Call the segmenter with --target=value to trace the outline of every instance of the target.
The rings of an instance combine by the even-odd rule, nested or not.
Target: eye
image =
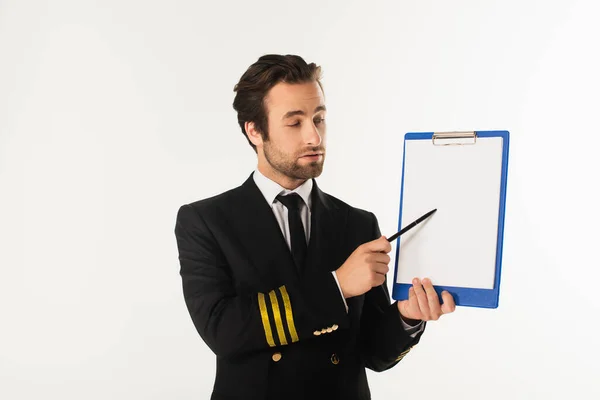
[[[294,127],[300,126],[300,122],[298,121],[297,121],[293,124],[287,126]]]
[[[314,120],[315,124],[320,124],[324,122],[326,120],[323,118],[317,118]]]

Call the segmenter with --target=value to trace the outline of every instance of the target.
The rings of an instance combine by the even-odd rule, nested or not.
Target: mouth
[[[323,152],[313,152],[311,153],[307,153],[301,156],[302,157],[318,157],[323,155]]]
[[[308,153],[304,155],[303,155],[299,158],[309,161],[317,161],[321,160],[323,156],[323,152],[315,152],[311,153]]]

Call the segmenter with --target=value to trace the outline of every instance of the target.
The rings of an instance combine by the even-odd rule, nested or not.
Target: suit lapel
[[[234,197],[230,209],[224,211],[223,215],[229,215],[231,219],[229,223],[239,240],[240,245],[244,250],[248,260],[254,267],[259,274],[259,283],[267,286],[280,284],[282,281],[297,277],[293,259],[271,207],[267,202],[255,183],[251,175],[239,189],[239,195]]]
[[[342,265],[339,260],[340,250],[340,244],[345,230],[347,213],[335,205],[320,189],[317,184],[316,180],[313,179],[311,222],[311,231],[307,257],[306,272],[310,272],[310,270],[324,270],[331,271],[338,268]]]

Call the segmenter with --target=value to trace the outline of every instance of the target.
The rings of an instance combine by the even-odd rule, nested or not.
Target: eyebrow
[[[285,119],[298,115],[305,115],[304,111],[300,110],[295,110],[293,111],[288,111],[282,118],[282,120]],[[319,106],[315,108],[314,113],[316,113],[320,111],[326,111],[326,109],[325,105],[319,105]]]

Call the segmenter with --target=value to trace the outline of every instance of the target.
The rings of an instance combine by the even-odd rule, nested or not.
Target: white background
[[[525,399],[599,398],[598,282],[599,160],[598,122],[600,82],[598,1],[346,1],[342,2],[220,1],[0,1],[0,399],[208,399],[214,379],[214,357],[196,333],[183,302],[174,232],[177,207],[240,185],[255,167],[255,155],[239,130],[232,106],[234,85],[248,66],[265,53],[298,54],[323,66],[328,110],[328,157],[320,185],[325,191],[377,214],[383,234],[392,235],[397,226],[403,133],[410,131],[509,129],[511,140],[504,256],[500,303],[498,310],[463,308],[429,325],[421,343],[393,370],[369,376],[374,399],[406,398]]]

